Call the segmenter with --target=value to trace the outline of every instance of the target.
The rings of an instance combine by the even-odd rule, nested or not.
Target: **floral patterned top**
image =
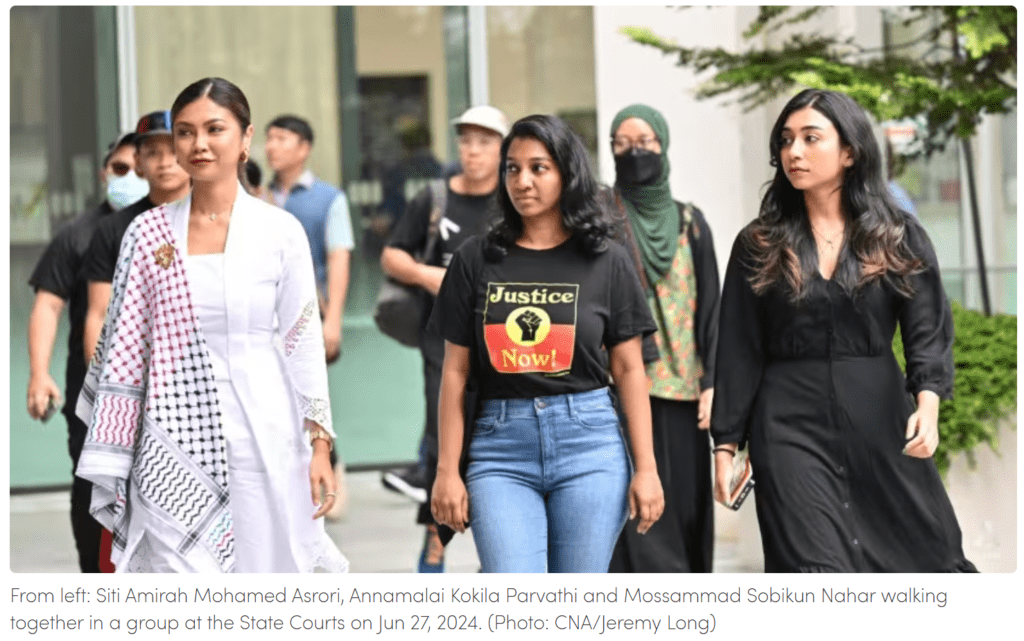
[[[650,295],[649,289],[648,303],[659,329],[653,336],[659,352],[659,359],[646,365],[650,395],[671,400],[696,400],[700,392],[700,379],[704,372],[697,350],[695,335],[695,317],[697,309],[697,284],[688,233],[680,233],[677,251],[670,269],[655,285],[656,295]],[[692,222],[692,216],[685,210],[683,221],[687,228]]]

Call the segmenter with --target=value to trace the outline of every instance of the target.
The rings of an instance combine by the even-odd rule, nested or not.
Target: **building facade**
[[[697,101],[693,93],[702,80],[653,49],[635,44],[618,30],[633,24],[688,44],[740,48],[756,7],[673,8],[661,7],[196,7],[152,6],[148,7],[16,7],[11,10],[11,365],[12,487],[66,483],[68,470],[61,432],[34,430],[21,402],[29,372],[24,340],[32,295],[25,281],[54,229],[100,197],[97,168],[106,144],[147,111],[168,108],[179,90],[202,76],[225,76],[248,95],[256,132],[252,156],[263,168],[263,126],[278,113],[297,113],[310,121],[317,135],[309,166],[324,179],[344,186],[350,197],[357,243],[344,325],[344,358],[330,370],[333,405],[343,453],[350,464],[376,464],[413,458],[423,414],[419,355],[378,334],[370,318],[382,277],[377,259],[394,213],[384,202],[389,173],[416,152],[446,164],[455,159],[450,120],[472,104],[491,103],[514,119],[533,113],[556,113],[567,120],[588,145],[601,180],[611,183],[614,173],[608,131],[615,112],[640,101],[663,111],[671,130],[671,184],[675,197],[695,203],[709,216],[721,268],[737,232],[756,215],[763,185],[770,177],[767,135],[783,101],[746,112],[721,100]],[[943,154],[911,163],[900,179],[936,245],[950,297],[970,307],[980,307],[976,259],[961,158],[952,147]],[[995,311],[1016,313],[1016,114],[985,120],[974,143],[984,244]],[[833,7],[812,26],[854,37],[862,46],[883,47],[898,27],[884,9],[865,7]],[[50,371],[61,381],[67,328],[54,352]],[[422,179],[409,179],[401,187],[407,197],[423,186]],[[53,459],[43,462],[29,452],[52,451]]]

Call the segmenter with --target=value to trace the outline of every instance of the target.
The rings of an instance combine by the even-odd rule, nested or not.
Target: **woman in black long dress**
[[[918,221],[895,207],[882,180],[880,153],[865,114],[847,95],[806,89],[787,104],[771,132],[770,151],[776,174],[762,202],[760,215],[738,235],[730,257],[722,293],[712,429],[715,442],[716,498],[724,502],[734,451],[749,441],[766,572],[908,572],[975,571],[963,555],[960,528],[931,457],[938,443],[939,398],[951,396],[953,324],[932,245]],[[907,372],[905,379],[890,348],[897,322],[905,345]]]

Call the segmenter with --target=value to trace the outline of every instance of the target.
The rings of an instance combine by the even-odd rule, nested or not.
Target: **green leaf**
[[[984,114],[1004,113],[1016,107],[1016,10],[1012,7],[908,7],[903,23],[913,34],[906,41],[893,43],[884,51],[864,51],[853,41],[819,33],[801,23],[829,7],[792,8],[779,6],[763,6],[743,34],[754,45],[738,52],[717,48],[685,48],[645,27],[625,27],[619,30],[638,43],[676,56],[677,64],[700,73],[713,70],[713,77],[697,88],[698,99],[733,96],[746,111],[792,93],[804,86],[845,92],[878,120],[913,118],[923,122],[922,154],[943,150],[951,137],[971,138]],[[953,38],[958,36],[968,57],[955,60],[949,48]],[[786,26],[791,27],[781,41],[762,38]]]

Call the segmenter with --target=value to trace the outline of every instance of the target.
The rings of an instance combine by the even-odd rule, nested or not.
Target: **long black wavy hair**
[[[512,203],[506,184],[508,150],[512,141],[521,138],[535,139],[543,144],[557,166],[562,180],[560,200],[561,220],[579,248],[587,255],[595,255],[606,250],[612,231],[611,222],[598,197],[598,186],[584,144],[562,119],[551,115],[530,115],[515,122],[502,144],[499,171],[498,204],[504,218],[486,235],[485,257],[494,263],[501,260],[523,232],[522,218]]]
[[[742,237],[754,261],[751,284],[755,292],[762,293],[775,283],[788,287],[790,299],[795,302],[805,297],[808,282],[818,268],[818,257],[802,191],[792,187],[781,161],[782,131],[791,114],[807,107],[814,109],[830,120],[853,161],[842,176],[841,207],[846,220],[845,238],[833,278],[851,296],[871,283],[883,280],[905,297],[914,293],[910,277],[922,270],[922,263],[906,245],[906,215],[894,202],[883,179],[881,154],[866,114],[849,96],[833,91],[806,89],[792,98],[779,116],[771,132],[770,143],[771,164],[776,170],[762,201],[759,215]]]

